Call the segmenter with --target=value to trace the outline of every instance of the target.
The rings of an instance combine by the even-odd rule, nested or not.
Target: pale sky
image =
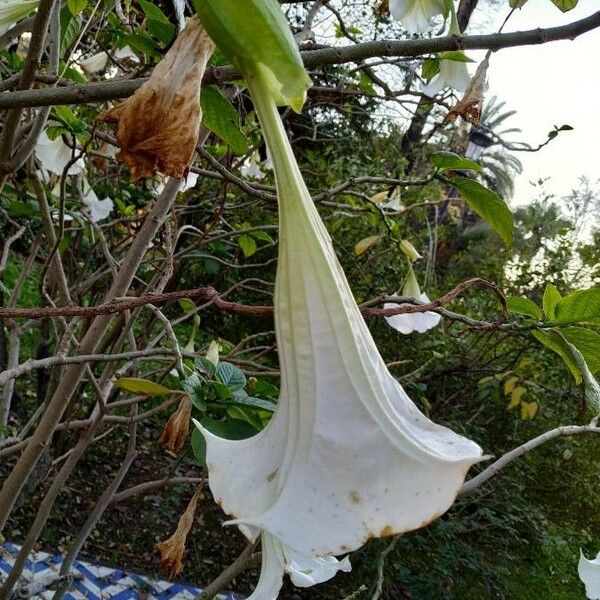
[[[547,190],[561,196],[577,186],[579,175],[586,175],[593,181],[600,179],[600,67],[597,60],[600,55],[600,30],[594,30],[575,39],[519,48],[503,49],[492,56],[488,73],[489,96],[496,95],[507,103],[506,107],[518,111],[506,124],[521,128],[523,132],[520,138],[534,146],[545,140],[548,132],[556,125],[568,124],[574,127],[573,131],[563,132],[551,143],[537,153],[517,153],[524,165],[524,173],[516,180],[516,190],[511,204],[516,205],[530,202],[533,198],[529,181],[550,176]],[[564,14],[548,0],[530,0],[525,6],[511,17],[504,31],[512,31],[561,25],[583,18],[600,9],[600,0],[579,0],[578,7]],[[487,21],[485,29],[490,32],[490,8],[486,15],[474,15],[477,23]],[[508,12],[508,8],[497,9],[497,28]]]

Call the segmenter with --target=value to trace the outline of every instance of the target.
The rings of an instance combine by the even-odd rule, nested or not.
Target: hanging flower
[[[444,120],[444,123],[452,122],[460,115],[464,120],[473,124],[478,124],[480,120],[485,91],[487,87],[486,77],[489,64],[489,52],[484,59],[478,66],[475,75],[471,79],[465,91],[463,98],[449,111]]]
[[[73,157],[72,149],[64,142],[60,136],[53,140],[50,139],[44,131],[39,138],[34,151],[42,167],[48,171],[58,175],[62,175],[68,163],[72,161]],[[72,175],[78,174],[82,172],[84,168],[84,162],[82,156],[69,167],[67,174]]]
[[[198,500],[201,496],[201,491],[199,488],[195,493],[182,516],[180,517],[176,531],[172,536],[163,542],[155,544],[161,555],[160,565],[163,570],[167,572],[170,578],[173,578],[180,574],[183,569],[182,561],[185,548],[186,541],[193,522]]]
[[[100,200],[85,178],[83,179],[83,193],[82,200],[89,212],[91,221],[96,223],[105,219],[108,218],[114,207],[114,203],[112,199],[107,197],[102,200]]]
[[[434,25],[432,22],[434,17],[445,14],[444,0],[389,0],[389,6],[390,12],[394,18],[401,22],[404,28],[410,33],[419,33],[431,30]]]
[[[578,568],[578,573],[580,578],[585,585],[586,593],[586,597],[591,600],[600,600],[600,551],[595,559],[589,560],[580,550],[580,558]]]
[[[407,335],[414,332],[423,333],[437,326],[441,319],[441,315],[434,312],[427,311],[422,313],[415,313],[399,314],[385,317],[388,324],[394,329],[403,334]],[[426,294],[421,292],[419,285],[412,267],[409,264],[409,272],[401,294],[402,296],[416,300],[422,303],[431,301]],[[383,308],[394,308],[403,305],[394,303],[386,303]]]
[[[38,6],[40,0],[0,0],[0,35],[2,35],[6,32],[19,21],[29,16]]]
[[[450,508],[470,466],[482,459],[479,445],[429,421],[414,405],[396,379],[389,373],[359,310],[326,231],[301,176],[274,102],[259,74],[253,73],[247,81],[273,162],[280,203],[280,229],[279,258],[275,294],[275,323],[281,371],[281,392],[277,409],[269,425],[257,436],[236,442],[218,437],[196,423],[206,438],[209,481],[214,497],[251,541],[263,534],[263,569],[253,600],[275,599],[286,570],[297,585],[313,585],[349,568],[347,560],[338,561],[335,556],[355,550],[372,537],[388,536],[422,527]]]
[[[183,177],[190,165],[198,139],[201,117],[201,110],[199,100],[201,85],[207,62],[212,53],[214,46],[197,19],[192,17],[160,63],[155,68],[150,78],[126,101],[100,114],[98,120],[117,123],[117,138],[120,148],[117,158],[129,166],[133,178],[148,177],[159,171],[163,174],[179,178]]]
[[[463,51],[449,51],[440,54],[440,66],[439,70],[432,78],[428,84],[422,86],[422,92],[431,97],[435,96],[442,90],[446,88],[451,88],[457,91],[464,92],[470,84],[470,77],[466,65],[467,62],[472,62]]]

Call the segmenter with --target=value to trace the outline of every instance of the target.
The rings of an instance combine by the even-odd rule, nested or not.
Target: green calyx
[[[273,100],[279,105],[289,105],[295,112],[300,112],[306,97],[306,92],[311,85],[311,81],[305,70],[294,38],[276,0],[193,0],[199,18],[208,33],[221,50],[245,78],[253,77],[260,80],[266,85]]]

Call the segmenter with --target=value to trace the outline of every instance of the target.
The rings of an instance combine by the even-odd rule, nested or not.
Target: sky
[[[563,132],[548,145],[537,153],[517,153],[524,166],[523,174],[517,178],[512,205],[530,203],[536,195],[529,181],[550,177],[545,189],[559,196],[567,194],[578,185],[579,176],[585,175],[592,181],[600,179],[600,63],[600,29],[582,35],[574,40],[558,41],[536,46],[503,49],[492,56],[488,73],[488,97],[495,95],[506,102],[506,108],[519,111],[506,124],[523,129],[518,139],[534,146],[544,141],[554,125],[568,124],[574,127],[573,131]],[[515,12],[503,31],[513,31],[562,25],[586,17],[600,9],[600,0],[579,0],[578,7],[564,14],[548,0],[530,0],[523,8]],[[502,8],[486,10],[474,16],[474,28],[479,32],[496,30],[509,11],[503,2]],[[475,53],[469,53],[475,58],[481,58]]]

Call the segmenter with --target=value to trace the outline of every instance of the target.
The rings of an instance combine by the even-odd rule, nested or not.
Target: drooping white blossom
[[[580,550],[580,557],[578,567],[578,574],[585,586],[586,596],[589,600],[600,600],[600,551],[595,559],[589,560]]]
[[[445,11],[443,0],[389,0],[389,4],[390,12],[394,18],[401,22],[404,28],[410,33],[421,33],[431,30],[434,25],[433,18],[439,15],[443,15]]]
[[[428,83],[422,86],[422,92],[431,97],[436,95],[445,88],[450,88],[463,93],[467,88],[470,82],[470,76],[467,69],[466,63],[471,61],[465,58],[463,51],[454,51],[443,53],[440,57],[440,71],[434,75]]]
[[[275,293],[275,325],[281,373],[281,389],[277,410],[264,431],[249,439],[233,441],[220,438],[196,423],[206,438],[209,482],[214,497],[249,539],[263,538],[263,564],[260,580],[251,600],[275,600],[285,571],[297,585],[314,585],[349,567],[347,559],[335,559],[363,545],[369,538],[387,536],[422,527],[450,508],[470,466],[481,459],[481,449],[473,442],[427,419],[415,406],[396,379],[388,371],[354,299],[327,232],[306,189],[272,98],[260,81],[247,78],[274,166],[280,211],[279,257]]]
[[[108,218],[114,207],[114,203],[112,199],[107,197],[101,200],[98,197],[88,182],[84,177],[83,184],[83,193],[82,200],[89,212],[91,220],[96,223],[105,219]]]
[[[437,326],[441,319],[441,315],[430,311],[419,313],[410,313],[387,316],[385,318],[388,324],[393,328],[403,334],[407,335],[414,332],[423,333]],[[422,303],[427,303],[431,301],[426,294],[421,292],[420,288],[412,267],[409,267],[409,273],[403,287],[401,295],[408,298],[412,298]],[[386,303],[383,308],[393,308],[401,305],[393,303]]]
[[[42,168],[55,174],[62,175],[64,170],[73,157],[72,149],[64,142],[60,136],[53,140],[50,139],[44,131],[40,136],[36,145],[34,153],[40,162]],[[69,167],[67,174],[72,175],[78,174],[82,172],[85,166],[82,156]]]

